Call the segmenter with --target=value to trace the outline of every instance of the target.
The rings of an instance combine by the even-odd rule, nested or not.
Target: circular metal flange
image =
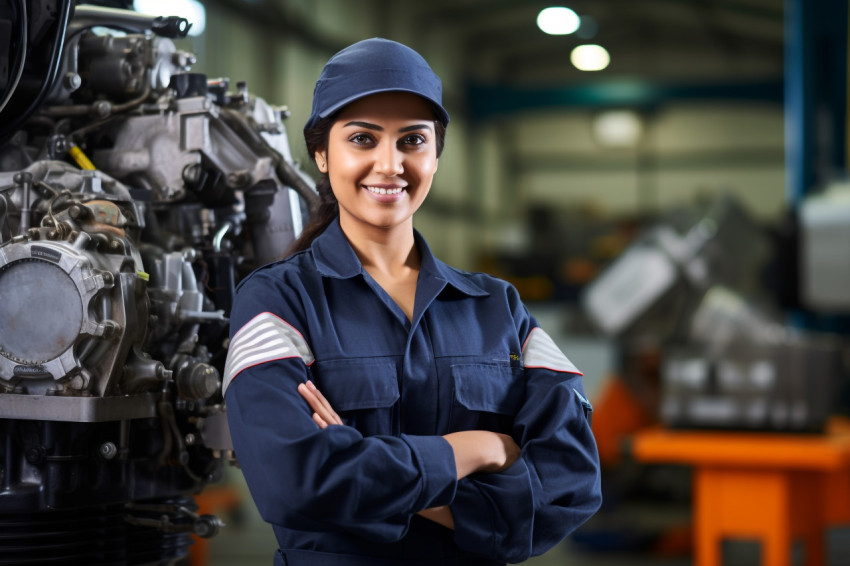
[[[99,322],[90,316],[89,302],[102,290],[113,286],[114,278],[109,271],[94,270],[84,252],[65,242],[39,241],[12,241],[0,248],[0,368],[0,379],[16,382],[20,379],[52,377],[56,382],[80,372],[81,366],[75,355],[75,347],[82,336],[107,337],[115,329],[112,321]]]

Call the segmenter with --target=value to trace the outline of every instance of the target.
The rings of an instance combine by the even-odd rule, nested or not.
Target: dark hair
[[[314,212],[312,217],[290,249],[287,255],[308,249],[312,243],[330,224],[339,214],[339,206],[336,198],[333,193],[328,174],[323,172],[316,181],[316,187],[319,197],[319,203]],[[309,157],[315,162],[315,153],[327,148],[330,130],[339,112],[319,120],[314,127],[304,130],[304,135]],[[438,159],[442,153],[445,143],[446,128],[439,120],[435,120],[436,154]]]

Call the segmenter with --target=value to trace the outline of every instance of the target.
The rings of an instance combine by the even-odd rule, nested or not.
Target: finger
[[[315,385],[312,381],[308,381],[307,386],[313,393],[317,398],[326,410],[327,414],[333,415],[338,417],[331,404],[321,392]]]
[[[314,412],[312,416],[313,420],[317,423],[320,428],[323,429],[327,428],[329,426],[327,422],[317,413]]]
[[[320,397],[320,393],[310,381],[305,384],[298,384],[299,392],[302,396],[307,401],[310,408],[318,414],[326,424],[343,424],[341,420],[333,410],[325,399],[324,404]]]
[[[316,410],[319,405],[319,401],[316,397],[304,383],[300,383],[297,387],[298,392],[302,397],[308,404],[312,410]]]
[[[312,381],[308,381],[307,386],[315,395],[326,409],[325,414],[330,418],[330,422],[337,424],[343,424],[341,419],[330,403]]]
[[[318,398],[315,395],[304,383],[298,385],[298,392],[307,403],[311,411],[324,411],[325,409]]]

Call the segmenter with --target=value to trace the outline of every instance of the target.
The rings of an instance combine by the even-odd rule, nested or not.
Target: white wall
[[[783,112],[779,105],[745,104],[690,103],[669,106],[646,118],[644,138],[639,147],[611,149],[600,147],[591,136],[594,111],[564,111],[518,117],[514,122],[518,190],[524,203],[547,203],[581,205],[589,204],[614,214],[629,214],[638,211],[658,211],[692,200],[695,195],[728,191],[738,196],[756,217],[766,220],[775,219],[784,208]]]

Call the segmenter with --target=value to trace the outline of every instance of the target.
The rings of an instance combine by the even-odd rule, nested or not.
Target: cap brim
[[[438,120],[446,127],[450,120],[448,112],[444,109],[440,103],[413,90],[394,87],[396,88],[378,88],[357,94],[340,101],[319,113],[315,120],[310,121],[314,123],[308,123],[306,127],[313,127],[319,118],[326,118],[332,115],[347,105],[358,100],[371,95],[388,92],[407,92],[419,96],[431,104]]]

